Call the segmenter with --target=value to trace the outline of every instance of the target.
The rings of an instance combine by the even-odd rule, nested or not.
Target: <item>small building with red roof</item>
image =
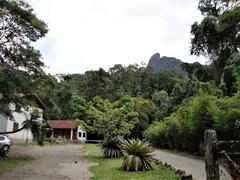
[[[47,125],[50,131],[49,135],[51,139],[62,139],[73,140],[86,141],[87,137],[87,132],[82,129],[75,120],[48,120],[47,123]]]

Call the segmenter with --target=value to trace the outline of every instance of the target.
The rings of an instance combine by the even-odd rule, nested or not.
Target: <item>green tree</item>
[[[132,107],[128,104],[118,107],[106,100],[102,101],[99,98],[96,105],[96,98],[94,103],[93,101],[93,104],[95,109],[96,107],[94,117],[95,115],[95,121],[93,122],[93,126],[97,131],[99,134],[104,136],[104,138],[112,138],[117,136],[118,135],[124,136],[126,135],[130,135],[131,131],[134,127],[134,126],[138,121],[137,116],[138,114],[133,111]]]
[[[192,79],[192,76],[194,72],[194,66],[192,64],[188,63],[183,63],[179,66],[183,67],[181,68],[187,72],[189,80],[190,79]]]
[[[185,151],[193,153],[203,153],[203,138],[205,130],[211,128],[216,129],[221,139],[229,139],[229,136],[227,134],[231,134],[231,137],[235,136],[234,140],[240,136],[236,135],[239,133],[238,126],[237,126],[239,118],[239,112],[236,108],[236,101],[230,101],[223,103],[225,101],[223,99],[219,101],[216,97],[202,93],[197,96],[191,99],[184,103],[173,113],[168,117],[167,116],[164,120],[156,121],[146,129],[144,134],[153,143],[158,147],[165,148],[176,149],[180,151]],[[226,135],[225,138],[222,137]]]
[[[232,54],[228,61],[226,69],[230,71],[234,79],[235,80],[232,80],[230,85],[228,86],[234,86],[239,92],[240,88],[240,55],[239,53],[235,53],[233,54]]]
[[[197,67],[194,71],[194,75],[196,76],[197,80],[204,82],[214,81],[214,77],[213,76],[214,72],[212,66],[207,66],[199,65],[201,66],[197,66]]]
[[[58,92],[60,88],[61,90],[61,85],[54,76],[50,75],[43,75],[36,78],[34,78],[34,84],[35,89],[34,91],[42,100],[46,106],[47,108],[43,113],[43,118],[46,119],[56,119],[61,118],[62,111],[61,110],[59,103],[59,99]]]
[[[124,95],[125,91],[124,86],[124,81],[123,76],[126,71],[124,67],[120,64],[115,64],[117,65],[113,65],[115,66],[111,68],[110,67],[109,72],[111,76],[111,79],[113,84],[111,92],[112,92],[112,97],[113,95],[112,99],[115,100],[119,99],[120,98]]]
[[[47,25],[41,20],[37,18],[29,4],[21,0],[2,0],[0,3],[0,59],[0,73],[1,81],[0,92],[1,96],[0,101],[1,107],[8,106],[8,102],[13,102],[16,104],[22,105],[23,103],[18,95],[21,93],[25,94],[29,93],[33,93],[30,90],[32,86],[28,84],[31,84],[33,75],[35,75],[43,73],[42,67],[45,65],[40,60],[41,56],[39,51],[35,49],[32,45],[32,43],[45,36],[47,32]],[[4,111],[6,108],[0,110],[1,113],[5,113],[7,115]]]
[[[202,14],[206,16],[212,16],[217,17],[224,11],[232,8],[235,7],[236,3],[239,0],[200,0],[198,7]]]
[[[132,130],[138,122],[138,113],[134,111],[134,107],[133,103],[112,103],[107,100],[104,100],[99,97],[94,97],[92,101],[86,102],[83,98],[78,96],[74,96],[74,117],[80,120],[80,122],[89,132],[93,133],[97,133],[107,139],[115,138],[116,136],[121,135],[121,136],[130,135]]]
[[[99,96],[104,99],[109,97],[110,95],[110,90],[112,86],[112,81],[111,81],[109,73],[100,68],[98,71],[88,71],[86,72],[84,77],[85,79],[85,95],[88,100],[89,100],[95,97],[95,96]]]
[[[239,131],[240,133],[240,128],[239,124],[240,120],[240,107],[239,103],[240,97],[238,92],[235,96],[231,97],[226,96],[226,97],[219,99],[218,99],[217,103],[222,113],[218,115],[219,117],[215,123],[214,126],[218,134],[218,137],[223,140],[239,140],[240,138]]]
[[[200,81],[206,82],[209,81],[214,80],[212,76],[212,70],[211,66],[204,66],[197,62],[193,62],[195,63],[190,64],[192,63],[183,63],[180,65],[188,74],[188,78],[192,80],[192,79],[196,79]]]
[[[166,117],[170,115],[171,103],[170,98],[167,92],[163,90],[159,91],[157,90],[153,93],[152,97],[152,101],[155,103],[156,107],[155,112],[154,114],[155,118],[159,120],[164,119],[164,117]]]
[[[24,128],[27,129],[27,133],[26,144],[30,143],[29,142],[28,135],[29,130],[30,130],[33,136],[33,139],[35,142],[36,140],[39,145],[43,145],[43,141],[45,137],[45,131],[46,131],[44,126],[39,122],[39,118],[41,118],[40,112],[36,109],[35,108],[31,110],[31,113],[29,117],[24,111],[21,113],[24,113],[26,118],[26,119],[23,123]]]
[[[201,95],[193,100],[191,103],[190,120],[190,125],[193,136],[193,143],[195,148],[197,148],[193,151],[198,151],[200,147],[199,146],[199,145],[203,145],[204,141],[204,132],[205,130],[213,128],[214,123],[217,119],[218,116],[217,116],[220,112],[220,110],[218,109],[214,100],[213,97],[206,95]]]
[[[202,55],[208,57],[213,64],[214,69],[215,73],[215,78],[216,84],[223,86],[224,84],[225,67],[228,60],[233,53],[239,53],[239,49],[240,37],[239,32],[240,12],[240,8],[233,5],[231,5],[232,1],[214,0],[201,0],[199,4],[199,8],[203,15],[204,15],[204,19],[199,23],[195,22],[192,26],[191,31],[192,36],[191,43],[191,54],[198,55],[196,56]]]
[[[40,60],[40,53],[32,47],[30,43],[36,41],[47,33],[47,27],[45,23],[37,18],[32,9],[30,5],[25,2],[21,0],[2,0],[0,3],[0,24],[1,38],[0,42],[1,62],[3,66],[10,67],[16,69],[22,68],[30,73],[37,73],[42,72],[41,68],[44,64]]]

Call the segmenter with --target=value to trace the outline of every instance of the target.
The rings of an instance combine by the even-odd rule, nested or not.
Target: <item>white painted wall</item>
[[[6,120],[7,119],[7,127],[4,128],[6,129],[2,131],[13,131],[13,129],[14,123],[18,123],[18,128],[19,130],[22,126],[23,128],[23,122],[30,118],[31,112],[33,111],[33,107],[32,109],[31,107],[26,110],[22,109],[23,112],[13,112],[13,117],[12,119],[6,118],[4,117],[5,116],[0,116],[0,126],[3,125],[4,125],[4,123]],[[32,142],[33,138],[31,131],[32,130],[30,130],[25,129],[21,131],[16,133],[10,134],[8,135],[14,140],[12,141],[19,142],[25,142],[28,138],[28,142]],[[39,112],[41,117],[36,121],[42,122],[42,110],[38,108]],[[13,110],[14,110],[14,105],[12,104],[10,104],[10,109]],[[4,118],[5,118],[5,120],[4,122]]]
[[[87,139],[87,132],[83,130],[80,126],[78,126],[77,133],[77,139],[81,141],[86,141]],[[85,137],[83,136],[85,133]],[[78,135],[82,134],[81,135],[81,136]]]
[[[4,116],[0,114],[0,132],[6,132],[7,128],[8,120],[9,119]]]
[[[12,131],[13,129],[14,122],[18,123],[19,126],[17,127],[19,128],[23,127],[23,122],[27,120],[27,117],[29,120],[30,116],[31,110],[27,111],[26,111],[23,113],[14,112],[13,115],[13,121],[9,120],[8,123],[7,131]],[[30,143],[31,142],[33,138],[32,135],[31,131],[26,129],[25,129],[21,131],[13,134],[9,134],[9,136],[13,139],[18,141],[23,140],[21,141],[26,141],[27,137]],[[26,117],[25,115],[26,113]]]

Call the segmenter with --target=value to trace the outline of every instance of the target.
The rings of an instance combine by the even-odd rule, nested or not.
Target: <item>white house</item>
[[[34,108],[30,107],[26,110],[22,108],[21,111],[23,112],[13,112],[12,114],[12,118],[8,117],[6,117],[0,114],[0,132],[8,132],[15,131],[23,127],[24,121],[28,120],[31,118],[31,114]],[[33,138],[31,131],[32,130],[24,129],[20,131],[9,135],[13,140],[13,142],[32,142]],[[39,117],[36,121],[42,122],[42,109],[38,108],[37,108],[39,112]],[[10,104],[10,110],[14,111],[15,107],[14,104]]]
[[[82,126],[78,126],[78,131],[77,129],[78,136],[77,134],[77,139],[81,141],[86,141],[87,139],[87,132],[80,127]]]
[[[35,103],[38,108],[29,107],[27,108],[23,108],[22,107],[21,112],[16,112],[15,109],[15,105],[12,103],[10,103],[9,108],[13,113],[12,114],[12,118],[4,116],[5,115],[0,114],[0,132],[9,132],[17,130],[22,128],[23,126],[24,121],[28,120],[31,118],[31,114],[34,109],[37,109],[39,112],[39,118],[35,120],[41,123],[42,121],[42,114],[43,110],[41,109],[46,109],[46,107],[45,105],[38,96],[34,95],[30,95],[31,99],[34,99],[36,103]],[[32,142],[33,138],[31,131],[31,130],[24,129],[16,133],[8,134],[13,140],[13,142]]]

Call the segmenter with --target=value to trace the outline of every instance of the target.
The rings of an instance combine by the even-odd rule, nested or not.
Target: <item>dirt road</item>
[[[166,163],[172,165],[174,168],[183,170],[188,174],[192,174],[194,179],[199,180],[206,180],[205,165],[204,160],[199,159],[191,157],[187,157],[183,155],[173,153],[161,150],[156,150],[154,153],[156,158],[160,160],[164,163]],[[223,180],[231,180],[231,178],[223,168],[221,168],[220,172],[221,176],[220,179]]]
[[[56,146],[46,146],[40,147],[36,146],[24,147],[13,147],[10,153],[24,154],[32,156],[35,160],[28,164],[22,167],[20,167],[11,172],[9,172],[0,177],[1,180],[86,180],[91,178],[92,174],[89,170],[89,166],[95,165],[86,161],[83,154],[80,151],[80,145],[58,145]]]

